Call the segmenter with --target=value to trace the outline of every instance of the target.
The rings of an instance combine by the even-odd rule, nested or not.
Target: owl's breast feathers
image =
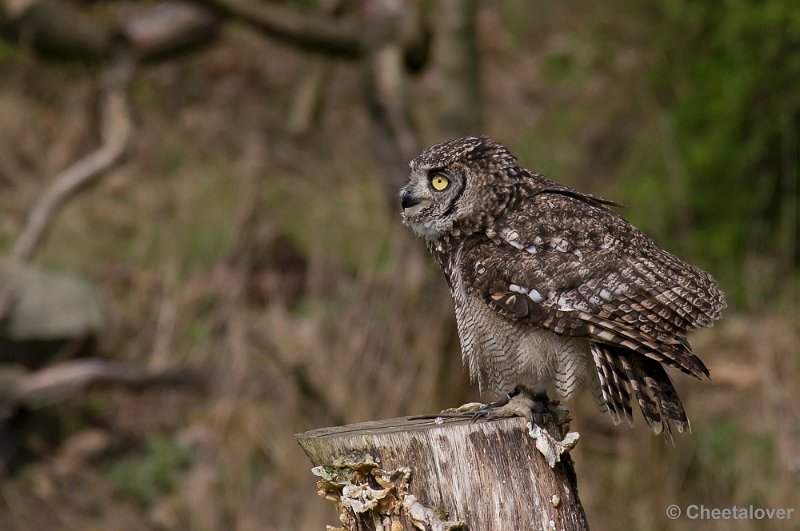
[[[541,178],[534,175],[529,181],[521,183],[518,197],[510,209],[483,232],[462,239],[459,254],[447,249],[434,250],[448,278],[452,269],[458,267],[468,291],[505,317],[562,335],[586,337],[593,343],[632,351],[700,378],[708,375],[708,369],[692,352],[685,335],[688,330],[710,326],[725,306],[724,296],[711,276],[668,253],[606,206],[608,202],[555,185],[543,187]],[[460,264],[447,263],[456,256],[460,256]],[[454,244],[449,240],[442,245],[450,247]]]

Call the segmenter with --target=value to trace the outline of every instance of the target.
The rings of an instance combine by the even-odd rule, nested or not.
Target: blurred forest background
[[[0,0],[0,529],[178,529],[315,530],[338,522],[331,506],[317,496],[310,465],[291,435],[329,425],[432,412],[479,397],[462,371],[448,288],[420,242],[401,226],[396,191],[405,179],[408,159],[429,144],[467,133],[487,133],[517,154],[522,164],[562,182],[626,204],[624,214],[666,248],[715,274],[730,298],[729,308],[715,328],[694,334],[695,349],[710,368],[714,385],[676,377],[694,432],[677,438],[674,448],[638,425],[614,427],[585,394],[569,403],[582,438],[574,454],[582,499],[593,529],[682,529],[690,523],[665,517],[667,505],[793,507],[800,512],[800,321],[798,314],[798,155],[800,120],[800,8],[786,0],[529,1],[525,0],[207,0],[192,2]],[[778,522],[706,522],[703,529],[775,529]]]

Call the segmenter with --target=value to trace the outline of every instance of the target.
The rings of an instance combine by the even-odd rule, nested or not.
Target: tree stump
[[[298,441],[315,466],[312,472],[319,477],[318,494],[335,503],[343,528],[327,527],[352,531],[379,530],[394,531],[419,529],[434,531],[459,530],[482,531],[526,530],[588,530],[584,511],[578,497],[576,476],[569,454],[563,454],[552,469],[529,434],[526,419],[512,418],[474,422],[465,419],[421,420],[405,417],[315,430],[296,435]],[[560,432],[554,423],[544,427],[551,432]]]

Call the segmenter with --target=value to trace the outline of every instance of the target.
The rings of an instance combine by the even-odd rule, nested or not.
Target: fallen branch
[[[162,58],[213,41],[218,35],[221,20],[209,10],[186,2],[168,2],[157,5],[154,9],[130,17],[121,23],[120,31],[131,50],[138,58],[145,59]]]
[[[279,39],[288,44],[317,53],[348,59],[359,59],[370,53],[375,42],[375,33],[394,33],[389,37],[400,45],[406,65],[411,70],[419,70],[428,58],[429,36],[425,30],[420,12],[412,2],[388,2],[381,0],[366,0],[360,4],[360,17],[353,19],[332,16],[331,11],[324,8],[315,12],[301,11],[281,4],[248,0],[193,0],[198,4],[208,6],[224,16],[236,18],[251,25],[263,33]],[[383,18],[385,13],[390,13],[390,19]]]
[[[365,43],[360,30],[355,24],[312,13],[305,13],[279,4],[249,0],[194,0],[197,3],[206,5],[227,16],[237,18],[257,28],[264,33],[281,39],[299,47],[331,55],[353,58],[359,57],[365,51]]]
[[[157,371],[149,371],[132,364],[96,358],[84,358],[60,362],[35,371],[18,375],[8,381],[4,381],[0,387],[0,410],[5,411],[14,406],[23,406],[35,409],[80,396],[93,386],[104,385],[120,385],[137,388],[149,386],[199,386],[198,378],[184,369]]]
[[[93,16],[89,10],[77,3],[60,0],[0,0],[0,36],[8,40],[25,44],[48,58],[76,58],[88,61],[107,61],[122,46],[140,60],[162,58],[179,54],[185,50],[215,41],[222,20],[208,9],[189,2],[171,1],[137,10],[121,20],[114,17]]]
[[[101,145],[94,151],[70,166],[54,177],[51,184],[34,204],[12,251],[14,257],[21,260],[29,260],[41,241],[50,222],[58,209],[79,190],[111,167],[122,158],[129,144],[133,129],[128,107],[126,88],[133,71],[133,63],[126,59],[121,59],[112,65],[103,75],[102,92],[100,105],[101,133]]]

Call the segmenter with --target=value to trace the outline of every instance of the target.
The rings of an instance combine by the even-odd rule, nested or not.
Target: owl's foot
[[[520,416],[523,417],[528,417],[528,411],[534,406],[531,397],[517,387],[513,391],[497,401],[486,404],[478,402],[470,402],[454,408],[448,408],[441,411],[436,417],[451,418],[471,418],[474,422],[482,418],[489,419],[503,418]]]
[[[495,419],[513,417],[522,417],[528,420],[529,435],[536,441],[536,447],[543,455],[551,468],[560,461],[562,455],[569,452],[577,443],[580,435],[576,432],[569,432],[569,423],[571,419],[567,408],[560,405],[558,401],[550,401],[545,394],[532,394],[521,388],[516,388],[498,401],[487,404],[471,402],[458,407],[444,410],[439,414],[412,417],[412,419],[434,419],[438,422],[446,418],[470,418],[473,422],[482,419]]]
[[[410,417],[414,419],[459,418],[469,418],[474,421],[481,419],[494,419],[516,417],[527,418],[531,423],[544,426],[554,420],[562,431],[568,431],[570,418],[568,409],[560,405],[558,401],[551,401],[544,393],[532,394],[518,387],[497,401],[486,404],[475,402],[470,402],[454,408],[449,408],[436,415],[426,415]]]
[[[536,440],[536,447],[543,455],[551,468],[561,460],[561,456],[573,448],[577,443],[580,435],[576,432],[568,432],[570,418],[568,410],[556,401],[550,401],[545,394],[529,394],[524,390],[517,388],[505,398],[476,410],[473,416],[473,420],[483,417],[488,419],[520,416],[529,419],[529,435]]]
[[[547,399],[546,395],[532,395],[519,388],[515,389],[499,400],[482,406],[474,411],[472,417],[473,422],[481,418],[492,419],[515,417],[523,417],[533,421],[545,422],[542,416],[546,411],[547,407]]]

